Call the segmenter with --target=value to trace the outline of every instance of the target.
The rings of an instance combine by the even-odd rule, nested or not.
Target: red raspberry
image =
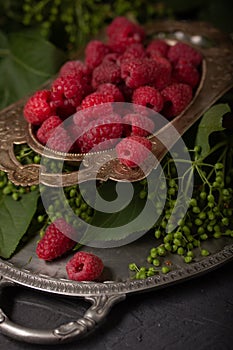
[[[48,226],[43,237],[39,242],[36,248],[36,252],[39,258],[45,260],[50,261],[59,257],[64,254],[70,250],[75,246],[76,242],[72,240],[72,236],[75,237],[76,232],[72,226],[68,224],[65,220],[61,218],[62,219],[57,219],[52,223]]]
[[[84,109],[91,107],[93,107],[101,104],[105,104],[110,102],[114,102],[114,96],[111,94],[96,92],[93,93],[88,95],[83,99],[83,100],[81,104],[81,108]]]
[[[197,50],[190,46],[184,43],[179,42],[174,45],[175,46],[170,46],[167,56],[168,58],[172,63],[176,63],[180,58],[184,59],[188,61],[195,66],[197,66],[201,63],[202,59],[202,56]]]
[[[121,67],[121,75],[124,80],[125,80],[125,84],[129,87],[134,89],[144,85],[148,84],[155,79],[157,72],[157,67],[154,61],[152,60],[145,59],[141,59],[137,58],[138,59],[125,60],[122,62]]]
[[[154,58],[152,57],[156,56],[161,56],[166,57],[168,52],[169,46],[164,40],[156,39],[152,41],[151,41],[147,47],[146,50],[147,55],[148,53],[148,57]]]
[[[160,92],[164,100],[164,108],[162,112],[163,115],[170,119],[180,114],[187,106],[191,101],[192,99],[192,89],[189,85],[180,83],[175,83],[168,86]]]
[[[102,94],[112,95],[115,102],[122,102],[124,101],[124,97],[122,93],[119,88],[115,85],[110,83],[106,83],[98,86],[97,91],[98,92]]]
[[[44,145],[46,144],[52,133],[56,127],[62,123],[62,120],[57,116],[52,116],[50,117],[44,121],[38,130],[36,135],[38,140]]]
[[[26,120],[30,123],[36,125],[40,125],[45,120],[49,117],[55,114],[55,109],[51,104],[51,92],[48,90],[38,90],[34,95],[30,97],[24,107],[23,113]]]
[[[148,86],[142,86],[135,90],[133,94],[132,101],[133,103],[147,107],[152,109],[157,112],[161,111],[163,107],[163,99],[159,91],[156,89],[152,87]]]
[[[70,137],[68,133],[62,126],[58,126],[51,134],[48,140],[47,141],[46,146],[47,146],[53,150],[64,152],[68,153],[66,152],[72,151],[72,142]]]
[[[141,43],[137,43],[130,45],[125,51],[121,57],[119,59],[120,63],[121,62],[124,60],[129,59],[144,58],[146,57],[146,53],[144,47]]]
[[[161,56],[154,56],[154,58],[153,58],[157,66],[157,74],[154,81],[152,83],[153,87],[154,87],[160,90],[167,86],[171,81],[172,70],[172,66],[170,62],[165,58]]]
[[[121,80],[121,70],[119,66],[117,64],[109,62],[108,63],[104,62],[101,64],[93,70],[92,81],[92,85],[95,90],[100,84],[107,83],[119,83]]]
[[[104,56],[110,52],[110,48],[105,44],[102,42],[98,40],[91,40],[87,45],[85,51],[85,62],[88,67],[92,69],[93,69],[99,65],[103,60]]]
[[[74,61],[75,60],[72,60],[68,61],[61,67],[59,72],[59,76],[65,76],[73,74],[80,76],[88,75],[90,74],[90,70],[88,68],[83,62],[78,60]]]
[[[173,70],[172,77],[174,81],[187,84],[194,88],[198,85],[200,79],[200,75],[196,67],[193,65],[188,61],[183,59],[179,59]]]
[[[124,17],[116,17],[108,27],[107,29],[107,33],[109,40],[108,45],[116,52],[123,53],[128,46],[134,43],[142,42],[144,40],[145,36],[145,32],[143,28]]]
[[[103,271],[104,265],[101,259],[97,256],[91,253],[90,253],[82,251],[78,252],[70,259],[66,265],[66,268],[69,279],[77,281],[92,281],[98,279]]]
[[[123,117],[122,122],[124,125],[124,133],[126,136],[137,135],[143,137],[145,137],[151,134],[154,130],[154,122],[149,118],[145,116],[140,114],[132,113],[133,114],[128,114]]]
[[[152,146],[151,142],[147,139],[146,138],[134,135],[135,136],[130,136],[123,139],[116,145],[116,150],[119,161],[123,164],[131,168],[136,167],[143,163],[143,162],[149,155],[151,151],[152,147]]]
[[[88,126],[87,129],[77,141],[77,145],[82,153],[86,153],[91,150],[95,151],[108,149],[113,147],[121,136],[123,130],[122,121],[121,117],[116,114],[112,114],[112,115],[100,117],[99,119],[91,121]]]
[[[52,99],[52,103],[56,108],[57,114],[63,118],[68,117],[76,111],[77,106],[79,106],[83,98],[87,92],[85,82],[80,79],[78,79],[77,75],[73,74],[71,75],[61,76],[54,80],[51,88],[52,94],[51,93]]]

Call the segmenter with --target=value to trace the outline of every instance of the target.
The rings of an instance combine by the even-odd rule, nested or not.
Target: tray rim
[[[85,281],[81,282],[72,281],[67,279],[50,277],[51,276],[34,273],[26,269],[16,267],[11,263],[0,259],[0,271],[1,277],[20,285],[32,288],[36,290],[57,294],[69,296],[89,296],[130,294],[132,293],[152,290],[164,287],[184,281],[202,275],[215,269],[232,260],[233,260],[233,243],[227,245],[219,251],[212,254],[207,257],[203,258],[199,261],[193,262],[173,270],[166,274],[160,274],[141,280],[131,280],[116,282],[118,281],[90,282]]]

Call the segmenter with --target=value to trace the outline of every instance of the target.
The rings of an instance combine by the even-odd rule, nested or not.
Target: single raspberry
[[[154,130],[155,125],[154,124],[153,120],[149,118],[146,116],[140,114],[132,113],[133,114],[128,114],[123,117],[122,121],[124,129],[124,135],[126,136],[137,135],[143,137],[145,137],[151,134]]]
[[[201,65],[200,64],[202,60],[202,55],[197,50],[190,46],[184,43],[180,42],[179,42],[174,45],[175,46],[170,46],[170,47],[167,54],[168,59],[173,63],[176,63],[180,58],[184,59],[189,62],[195,66]]]
[[[108,149],[113,147],[121,136],[123,131],[122,120],[120,116],[116,114],[111,115],[102,117],[96,120],[91,121],[88,126],[87,129],[77,141],[77,144],[82,153],[86,153],[91,150],[95,151]]]
[[[52,103],[56,108],[57,114],[63,118],[65,118],[69,116],[75,112],[78,105],[80,105],[83,98],[88,92],[87,82],[83,79],[75,74],[70,75],[62,76],[55,79],[51,87],[51,91],[52,91],[51,95]]]
[[[157,112],[161,111],[163,107],[163,98],[158,90],[150,86],[142,86],[135,90],[133,94],[132,101],[133,103],[147,107],[152,109]]]
[[[36,253],[39,258],[45,260],[50,261],[57,258],[61,256],[70,250],[75,246],[76,242],[72,240],[72,236],[75,237],[76,232],[72,226],[67,223],[64,219],[61,218],[56,220],[48,226],[43,237],[37,245],[36,249]]]
[[[127,18],[123,17],[116,17],[108,27],[107,30],[108,40],[109,38],[108,45],[116,52],[123,53],[128,46],[134,43],[142,42],[143,41],[145,37],[145,33],[144,29],[137,24],[130,21]]]
[[[119,83],[121,80],[121,70],[119,66],[117,64],[109,62],[109,63],[104,62],[98,66],[93,70],[92,81],[92,86],[95,90],[100,84],[107,83]]]
[[[51,104],[51,92],[48,90],[40,90],[30,97],[24,107],[23,113],[26,120],[30,123],[36,125],[40,125],[45,120],[49,117],[55,114],[55,109]]]
[[[78,60],[70,60],[63,64],[59,71],[59,76],[65,76],[69,75],[74,74],[78,76],[90,75],[90,70],[82,61]]]
[[[129,87],[134,89],[144,85],[146,85],[150,83],[155,79],[157,72],[157,68],[156,63],[152,60],[135,58],[137,59],[125,60],[123,61],[121,65],[121,77],[125,80],[125,84]]]
[[[92,69],[93,69],[99,65],[103,60],[104,56],[110,52],[110,48],[105,44],[102,42],[98,40],[91,40],[87,45],[85,51],[85,62],[88,67]]]
[[[52,116],[50,117],[44,121],[37,131],[36,135],[38,140],[44,145],[46,144],[52,133],[56,127],[62,123],[62,120],[57,116]]]
[[[169,46],[164,40],[156,39],[150,42],[146,49],[147,56],[152,58],[155,56],[161,56],[166,57],[168,52]]]
[[[173,70],[172,75],[172,77],[174,81],[187,84],[194,88],[197,86],[200,80],[200,75],[196,67],[193,65],[188,61],[183,59],[179,59]]]
[[[91,253],[81,251],[79,252],[78,252],[70,259],[66,265],[66,269],[69,279],[77,281],[91,281],[95,280],[99,278],[103,270],[104,266],[103,261],[97,256]]]
[[[54,129],[54,130],[47,141],[46,146],[47,146],[53,150],[54,150],[67,153],[72,151],[72,142],[70,137],[68,133],[62,126],[59,126]]]
[[[130,136],[122,139],[116,146],[116,150],[119,161],[123,164],[129,167],[133,168],[138,166],[144,162],[148,157],[151,151],[152,147],[152,146],[151,142],[147,139],[146,138],[134,135],[135,136]]]
[[[172,70],[172,66],[170,62],[165,58],[161,56],[154,56],[153,58],[157,65],[157,74],[155,77],[155,79],[152,84],[153,86],[154,87],[160,90],[161,89],[165,88],[171,81]]]
[[[135,43],[126,48],[126,49],[122,56],[119,59],[120,63],[121,62],[124,60],[131,59],[142,58],[142,59],[146,57],[146,52],[143,45],[140,43]]]
[[[87,108],[96,106],[101,104],[105,104],[110,102],[114,102],[114,96],[111,94],[96,92],[93,93],[88,95],[83,99],[83,100],[81,104],[81,109],[85,109]]]
[[[115,85],[110,83],[106,83],[98,86],[97,91],[98,92],[102,94],[112,95],[115,102],[124,102],[124,97],[122,93],[119,88]]]
[[[170,119],[180,114],[187,106],[191,101],[192,99],[192,89],[189,85],[180,83],[175,83],[168,86],[160,92],[164,100],[164,107],[162,113],[165,116]]]

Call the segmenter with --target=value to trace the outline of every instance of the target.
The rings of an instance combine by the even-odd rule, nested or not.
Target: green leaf
[[[0,199],[0,256],[7,259],[13,254],[19,243],[21,239],[26,232],[29,226],[33,216],[37,208],[37,203],[39,195],[38,191],[33,191],[22,196],[22,198],[18,201],[13,200],[11,196],[2,196]]]
[[[109,181],[103,184],[100,190],[101,197],[106,201],[106,208],[108,208],[112,205],[112,201],[119,199],[118,208],[114,212],[114,204],[113,207],[113,212],[111,212],[96,210],[91,224],[83,236],[81,243],[83,244],[87,244],[91,242],[104,242],[111,245],[114,242],[118,242],[123,240],[127,241],[132,239],[129,237],[135,237],[136,240],[139,237],[137,233],[148,231],[153,225],[155,221],[156,213],[154,204],[149,200],[139,198],[139,194],[142,189],[142,185],[139,183],[128,184],[130,183],[116,183],[113,181]],[[100,204],[101,199],[97,197],[96,204],[96,208],[100,208],[102,204]],[[120,186],[120,190],[117,196],[116,192],[116,186]],[[131,196],[128,186],[132,186],[133,191]]]
[[[228,104],[219,104],[212,107],[204,114],[198,127],[195,144],[199,146],[201,146],[201,156],[205,158],[208,154],[210,150],[209,137],[213,132],[224,130],[223,126],[222,125],[222,118],[226,113],[230,112],[230,108]]]
[[[25,32],[27,31],[7,35],[7,37],[0,31],[0,74],[1,78],[0,83],[0,108],[2,108],[30,93],[37,89],[57,72],[59,68],[66,58],[63,52],[59,50],[50,43],[39,36],[37,32]]]

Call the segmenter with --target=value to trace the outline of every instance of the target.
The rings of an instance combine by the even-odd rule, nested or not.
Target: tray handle
[[[52,344],[69,342],[87,335],[97,327],[106,317],[113,305],[125,299],[125,294],[115,295],[84,296],[84,300],[92,304],[82,317],[77,320],[61,325],[54,329],[44,330],[28,328],[17,324],[11,321],[6,315],[0,307],[0,332],[5,335],[16,340],[36,344]],[[14,282],[8,280],[2,279],[0,283],[0,289],[4,286],[15,286]]]

